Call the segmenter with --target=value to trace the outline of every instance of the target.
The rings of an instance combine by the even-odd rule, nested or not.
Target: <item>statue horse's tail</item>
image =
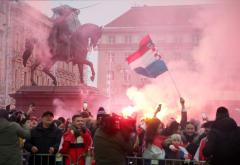
[[[27,63],[27,62],[32,53],[34,48],[34,43],[37,41],[34,39],[26,39],[25,46],[25,50],[23,54],[23,64],[25,68]]]

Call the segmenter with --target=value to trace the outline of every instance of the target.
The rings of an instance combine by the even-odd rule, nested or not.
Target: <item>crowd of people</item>
[[[44,112],[40,119],[34,116],[35,104],[30,104],[27,112],[15,110],[15,107],[8,106],[4,109],[0,109],[0,165],[19,165],[23,164],[28,165],[93,165],[127,165],[127,157],[133,159],[134,157],[143,159],[140,161],[135,161],[135,164],[144,165],[149,165],[153,164],[164,165],[167,160],[184,160],[174,164],[183,164],[186,162],[193,161],[207,163],[211,165],[231,165],[238,164],[238,155],[240,155],[240,130],[236,122],[230,117],[227,107],[217,107],[215,120],[209,121],[206,117],[201,125],[195,120],[188,120],[187,112],[185,108],[185,102],[183,98],[179,98],[182,107],[181,112],[181,121],[172,120],[170,123],[164,123],[156,117],[157,113],[161,113],[161,106],[158,107],[153,117],[138,121],[134,118],[125,118],[116,114],[107,114],[103,107],[99,108],[95,119],[86,105],[83,105],[83,110],[77,114],[73,115],[71,120],[60,117],[54,120],[54,114],[49,111]]]

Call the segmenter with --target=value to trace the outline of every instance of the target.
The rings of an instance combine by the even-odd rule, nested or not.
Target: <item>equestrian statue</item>
[[[87,60],[87,55],[89,51],[96,47],[99,40],[102,34],[102,28],[94,24],[89,23],[81,25],[78,19],[79,10],[66,5],[64,5],[53,9],[53,25],[47,38],[42,40],[33,37],[26,39],[25,45],[25,49],[23,55],[23,65],[26,67],[28,59],[33,53],[35,47],[37,47],[39,51],[32,63],[31,68],[31,81],[32,85],[37,85],[34,79],[34,72],[38,66],[42,65],[42,71],[48,75],[52,79],[55,86],[57,85],[57,81],[54,75],[50,71],[53,65],[58,61],[68,62],[66,63],[72,62],[73,64],[78,66],[80,77],[80,83],[84,83],[83,74],[83,64],[88,65],[91,69],[91,75],[90,79],[93,81],[95,77],[95,73],[93,65],[91,61]]]

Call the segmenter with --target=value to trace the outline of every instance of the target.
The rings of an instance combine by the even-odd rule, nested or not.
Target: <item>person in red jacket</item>
[[[85,156],[89,151],[92,144],[92,140],[91,136],[89,132],[85,127],[84,129],[84,121],[82,116],[80,115],[74,115],[72,118],[72,125],[66,132],[63,136],[63,141],[62,145],[60,149],[60,153],[69,155],[71,160],[68,159],[70,158],[66,158],[65,164],[68,165],[84,165],[85,163]]]

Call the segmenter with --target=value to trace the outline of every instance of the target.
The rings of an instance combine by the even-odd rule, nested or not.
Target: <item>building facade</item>
[[[194,69],[193,58],[189,55],[196,45],[197,46],[201,35],[201,31],[193,25],[192,20],[199,10],[200,10],[205,6],[194,6],[189,5],[185,6],[151,6],[133,7],[119,17],[108,24],[104,27],[104,31],[99,48],[99,57],[98,71],[100,76],[98,78],[98,88],[104,91],[110,99],[110,105],[117,107],[121,107],[119,98],[126,96],[126,89],[132,85],[140,87],[149,82],[149,79],[136,74],[135,72],[131,71],[127,63],[126,59],[129,55],[137,50],[140,40],[147,34],[149,34],[158,49],[165,54],[164,59],[167,61],[183,59],[189,62],[189,69]]]
[[[33,58],[30,58],[29,62],[26,67],[23,66],[22,61],[22,55],[24,51],[25,47],[25,40],[30,37],[34,37],[39,36],[46,39],[49,33],[52,23],[49,18],[27,4],[23,2],[19,1],[1,1],[0,4],[0,105],[5,106],[11,102],[9,95],[11,93],[15,93],[21,86],[30,86],[30,67],[33,61]],[[72,63],[66,64],[68,63],[58,62],[52,69],[52,71],[57,78],[58,85],[62,86],[71,85],[77,85],[79,81],[77,68],[73,67]],[[34,78],[38,85],[43,86],[52,85],[52,80],[46,75],[42,72],[40,66],[35,73]],[[40,51],[36,46],[33,53],[33,57]]]

